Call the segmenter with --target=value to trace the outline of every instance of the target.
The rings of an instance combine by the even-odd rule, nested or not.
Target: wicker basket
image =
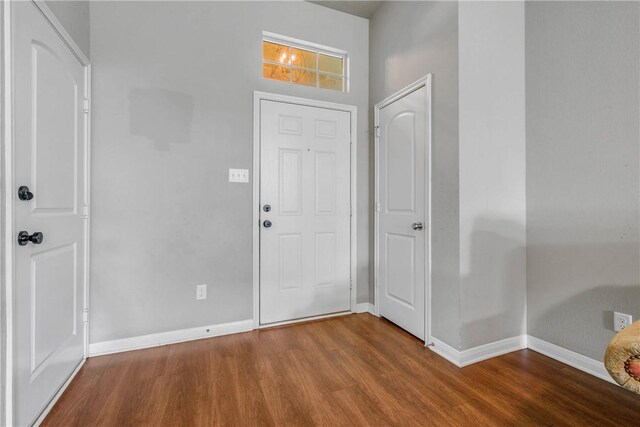
[[[640,321],[637,321],[614,336],[607,349],[605,355],[605,366],[612,378],[623,387],[636,393],[640,394]]]

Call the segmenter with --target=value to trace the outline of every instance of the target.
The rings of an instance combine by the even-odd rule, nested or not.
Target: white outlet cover
[[[614,331],[618,332],[622,330],[631,325],[632,321],[632,316],[627,314],[622,313],[614,312]]]
[[[196,290],[196,300],[203,300],[207,298],[207,285],[205,284],[201,285],[197,285]]]
[[[230,168],[229,171],[229,180],[227,181],[234,183],[248,183],[249,181],[249,170],[247,169],[236,169]]]

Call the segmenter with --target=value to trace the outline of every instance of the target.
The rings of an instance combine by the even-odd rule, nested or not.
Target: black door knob
[[[265,220],[263,223],[264,227],[266,228],[270,228],[272,226],[272,222],[268,220]]]
[[[35,232],[31,235],[26,231],[20,231],[18,235],[18,243],[20,246],[24,246],[28,244],[28,242],[32,242],[34,244],[41,244],[43,241],[43,233],[39,232]]]
[[[18,190],[18,196],[20,200],[27,201],[33,199],[34,196],[27,186],[20,186]]]

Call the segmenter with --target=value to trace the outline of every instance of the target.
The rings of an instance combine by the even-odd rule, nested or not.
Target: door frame
[[[0,323],[4,325],[0,332],[0,397],[3,410],[0,414],[0,425],[13,425],[14,411],[13,331],[14,321],[13,303],[15,234],[14,203],[15,196],[14,173],[13,72],[12,53],[12,2],[2,1],[0,5],[0,15],[3,25],[0,48],[1,52],[0,126],[1,130],[0,154],[3,171],[0,177],[0,216],[1,220],[0,231],[2,246],[0,262]],[[90,207],[91,113],[91,64],[89,60],[43,0],[31,0],[32,4],[37,8],[74,55],[84,67],[86,103],[84,107],[88,112],[84,115],[85,125],[85,156],[83,160],[85,164],[84,227],[85,250],[83,316],[84,323],[83,332],[84,349],[83,360],[57,392],[38,418],[36,424],[41,422],[73,378],[88,356],[89,330],[88,306],[89,302]]]
[[[427,158],[425,164],[429,166],[425,186],[425,209],[428,237],[425,241],[425,311],[424,315],[425,323],[425,346],[432,341],[431,328],[431,293],[432,271],[432,191],[432,120],[431,116],[432,92],[431,88],[432,74],[427,75],[381,101],[374,106],[374,209],[374,312],[376,316],[380,316],[379,280],[379,219],[380,213],[379,200],[379,114],[381,109],[406,96],[424,87],[427,91],[426,119],[427,129],[426,142],[427,146],[425,150]]]
[[[252,216],[253,244],[252,252],[253,260],[253,321],[254,329],[304,321],[331,316],[329,315],[294,320],[265,325],[260,324],[260,191],[260,125],[261,113],[260,104],[262,100],[272,101],[304,106],[336,110],[350,113],[350,128],[351,132],[350,147],[350,197],[351,201],[350,234],[350,281],[351,285],[350,302],[350,312],[355,313],[356,309],[357,283],[356,279],[357,267],[357,194],[356,190],[357,168],[357,106],[328,102],[311,99],[257,91],[253,91],[253,98],[253,198]]]

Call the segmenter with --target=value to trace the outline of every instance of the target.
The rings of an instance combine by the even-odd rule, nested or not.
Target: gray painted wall
[[[356,105],[359,109],[358,138],[358,302],[368,302],[369,264],[369,230],[368,39],[368,21],[305,2],[95,2],[91,8],[91,48],[93,67],[93,174],[91,304],[91,342],[248,319],[252,317],[252,185],[227,183],[228,167],[252,169],[253,89]],[[265,80],[261,76],[261,31],[265,30],[349,51],[351,66],[351,91],[347,94]],[[195,285],[208,283],[208,300],[195,301]]]
[[[613,335],[612,314],[614,310],[632,314],[635,320],[640,320],[639,220],[640,192],[639,151],[640,3],[634,2],[527,2],[526,9],[527,230],[527,302],[529,334],[597,360],[602,360],[606,346]]]
[[[522,163],[522,5],[460,4],[454,2],[386,3],[368,21],[304,3],[96,3],[92,5],[91,51],[94,65],[93,186],[92,342],[250,318],[251,314],[251,187],[226,183],[227,167],[251,167],[251,91],[255,89],[353,104],[359,106],[358,302],[372,301],[369,239],[371,219],[372,144],[368,130],[371,106],[427,73],[433,73],[433,335],[456,348],[464,349],[522,333],[523,226]],[[526,9],[526,242],[528,333],[599,360],[612,334],[612,310],[623,311],[640,318],[639,222],[640,188],[638,77],[639,57],[638,3],[527,2]],[[259,35],[263,29],[348,50],[352,61],[351,93],[340,94],[261,80]],[[90,54],[87,2],[46,2],[86,54]],[[209,299],[196,303],[194,286],[209,283]],[[372,48],[368,57],[368,29]]]
[[[79,47],[87,57],[90,57],[90,1],[60,1],[62,0],[52,1],[50,0],[45,2]]]
[[[526,241],[525,162],[525,59],[524,2],[460,2],[458,20],[459,36],[459,78],[460,264],[460,276],[461,350],[521,335],[526,333],[525,313],[526,279],[525,254]]]
[[[0,256],[0,403],[0,425],[8,425],[5,404],[7,396],[7,383],[6,379],[7,367],[6,359],[8,347],[7,332],[7,323],[8,316],[6,310],[6,297],[7,281],[5,280],[6,274],[5,256]],[[5,150],[5,113],[4,109],[5,103],[5,75],[4,71],[5,67],[4,60],[5,56],[4,47],[4,31],[0,31],[0,164],[6,165]],[[6,218],[7,212],[6,205],[7,195],[5,189],[6,185],[4,172],[0,176],[0,241],[4,248],[7,237],[13,235],[13,230],[7,230],[6,223]],[[4,22],[5,7],[6,3],[0,2],[0,22]]]
[[[432,206],[432,334],[437,338],[457,348],[459,344],[459,293],[460,289],[459,264],[458,128],[458,4],[454,2],[388,2],[375,12],[370,21],[370,102],[372,106],[428,73],[433,73],[432,88]]]

